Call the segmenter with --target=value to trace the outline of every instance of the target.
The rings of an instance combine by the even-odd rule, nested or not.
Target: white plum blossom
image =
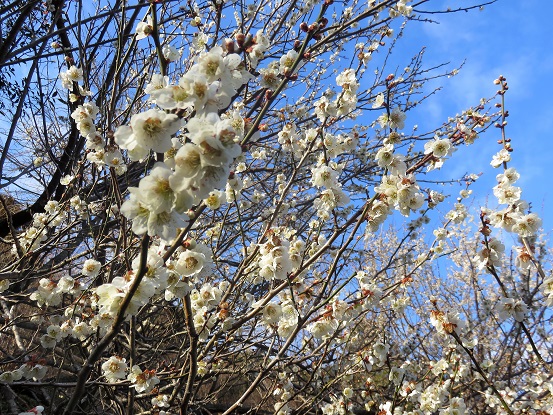
[[[512,227],[512,232],[516,233],[522,237],[529,237],[535,235],[541,226],[542,222],[538,215],[534,213],[528,213],[530,214],[523,215],[515,219],[515,223]]]
[[[62,81],[62,86],[66,89],[72,90],[73,88],[74,82],[79,82],[83,80],[83,70],[73,65],[68,69],[68,70],[59,74],[59,76]]]
[[[379,93],[375,98],[374,103],[373,101],[372,108],[375,109],[381,107],[384,103],[385,100],[384,95],[383,93]]]
[[[323,186],[329,188],[336,186],[337,182],[338,172],[337,172],[329,166],[325,165],[320,165],[322,166],[317,167],[312,170],[312,182],[314,186],[319,187]]]
[[[137,393],[147,393],[151,392],[154,388],[160,381],[156,374],[155,370],[148,370],[142,371],[138,365],[134,365],[131,370],[127,378],[132,384],[131,387],[134,387]]]
[[[342,393],[347,399],[351,399],[353,396],[353,390],[351,388],[347,387],[345,388],[344,389]]]
[[[406,114],[398,107],[395,107],[389,114],[387,113],[382,114],[378,119],[379,124],[382,128],[387,127],[391,129],[403,129],[405,125]]]
[[[511,204],[519,200],[521,196],[522,190],[520,187],[512,186],[508,184],[501,184],[494,187],[493,190],[494,195],[496,196],[500,204]]]
[[[17,415],[41,415],[44,411],[45,407],[41,405],[38,405],[25,412],[21,412]]]
[[[140,181],[144,182],[142,191],[140,188],[129,188],[130,198],[121,205],[121,214],[132,220],[132,228],[133,232],[139,235],[146,233],[151,236],[159,236],[164,240],[168,242],[172,240],[176,235],[177,229],[184,227],[186,217],[179,212],[188,209],[191,204],[191,197],[181,193],[175,196],[167,180],[167,174],[165,173],[170,171],[163,166],[159,166],[157,178],[145,178]],[[145,196],[148,195],[156,195],[163,196],[158,199]],[[170,200],[172,203],[168,209]],[[181,209],[177,209],[181,203]],[[178,199],[183,196],[185,199]]]
[[[257,67],[258,61],[264,57],[264,52],[268,49],[270,45],[270,41],[268,35],[264,34],[262,30],[259,30],[256,34],[253,39],[254,45],[249,52],[249,56],[251,64],[253,68]]]
[[[476,262],[479,269],[484,269],[489,266],[500,267],[502,262],[502,257],[505,250],[505,246],[499,240],[494,238],[490,238],[487,243],[487,246],[480,250],[474,259]]]
[[[37,363],[33,362],[29,362],[22,365],[19,369],[21,373],[23,378],[30,379],[37,381],[43,379],[46,375],[48,370],[47,366]]]
[[[115,277],[111,283],[103,284],[96,288],[95,292],[97,297],[96,303],[100,309],[100,313],[104,313],[114,315],[118,312],[121,304],[126,295],[126,292],[128,288],[127,282],[121,277]]]
[[[140,40],[145,38],[152,34],[153,30],[153,23],[152,18],[151,16],[147,16],[147,18],[146,22],[141,21],[138,24],[135,31],[136,40]]]
[[[144,90],[145,94],[152,94],[154,91],[161,90],[168,86],[169,82],[169,78],[168,76],[164,76],[156,73],[157,74],[153,74],[150,81],[146,86]]]
[[[278,323],[278,327],[277,331],[280,337],[286,338],[290,336],[297,327],[299,315],[294,305],[289,301],[287,301],[282,304],[282,316]]]
[[[291,70],[299,55],[295,50],[290,50],[284,55],[280,58],[280,63],[279,72],[282,74],[287,74],[287,75],[291,74]]]
[[[446,312],[432,310],[430,314],[430,320],[432,324],[437,330],[440,334],[444,335],[454,333],[461,337],[466,326],[466,322],[463,320],[461,320],[458,313]]]
[[[94,278],[98,276],[101,268],[101,264],[99,261],[92,259],[88,259],[84,262],[82,272],[81,270],[82,275]]]
[[[510,317],[514,317],[517,322],[523,322],[525,318],[528,311],[528,307],[522,300],[508,297],[502,297],[496,305],[496,308],[498,312],[498,318],[502,321]]]
[[[499,184],[504,185],[510,185],[516,182],[520,177],[520,175],[514,168],[510,167],[511,168],[507,168],[504,172],[497,175],[496,178]]]
[[[177,115],[154,109],[150,109],[142,113],[136,114],[131,117],[130,126],[121,126],[115,132],[115,141],[121,148],[126,149],[131,160],[138,160],[144,158],[150,150],[161,153],[168,151],[172,147],[171,136],[177,132],[181,127],[181,122]]]
[[[492,167],[496,168],[500,167],[503,163],[507,163],[511,160],[511,156],[508,150],[504,149],[502,149],[495,155],[494,155],[491,163]]]
[[[170,396],[166,394],[161,394],[152,398],[151,402],[152,406],[160,408],[167,407],[167,409],[170,405],[169,404],[170,400]]]
[[[455,149],[453,145],[449,139],[441,139],[435,135],[434,140],[426,142],[424,146],[425,151],[423,152],[426,154],[431,154],[435,157],[439,158],[443,158],[452,154]]]
[[[139,190],[141,199],[148,208],[148,210],[152,213],[170,212],[177,198],[177,196],[170,186],[169,178],[173,172],[163,163],[156,163],[150,173],[141,180],[140,181],[138,189]]]
[[[128,369],[128,366],[125,359],[118,356],[111,356],[107,361],[103,363],[101,367],[103,372],[104,376],[109,383],[114,383],[118,381],[126,378],[126,374]]]
[[[206,258],[203,253],[192,250],[185,250],[180,254],[176,263],[175,264],[175,270],[182,275],[186,276],[190,276],[195,274],[201,271],[204,265]]]
[[[335,333],[338,328],[339,324],[337,320],[333,318],[322,318],[314,322],[306,328],[312,334],[314,338],[319,339],[323,339]]]
[[[394,159],[394,146],[391,144],[387,144],[380,148],[377,152],[375,156],[375,159],[380,167],[386,167],[390,165],[393,161]]]
[[[355,94],[359,86],[356,76],[355,70],[350,68],[346,69],[336,77],[336,84],[342,87],[344,91],[350,94]]]
[[[221,191],[215,190],[209,193],[209,195],[204,201],[206,205],[209,209],[216,210],[220,207],[223,201],[223,192]]]
[[[167,44],[163,46],[162,52],[165,59],[169,62],[177,61],[180,58],[181,54],[177,49],[177,48],[171,45]]]
[[[273,302],[268,302],[263,308],[262,318],[264,323],[268,325],[278,323],[282,315],[282,308],[280,304]],[[254,305],[251,306],[254,307]]]

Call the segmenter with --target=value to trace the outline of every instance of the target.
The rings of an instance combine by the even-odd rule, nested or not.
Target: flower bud
[[[238,33],[235,37],[236,41],[238,45],[238,46],[242,47],[244,44],[246,37],[243,33]]]

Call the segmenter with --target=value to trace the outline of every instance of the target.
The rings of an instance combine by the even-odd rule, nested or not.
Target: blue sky
[[[449,61],[455,66],[467,60],[458,76],[438,81],[444,90],[423,105],[431,125],[439,125],[444,119],[477,103],[479,98],[492,96],[498,88],[492,82],[501,74],[506,77],[510,88],[506,98],[506,106],[510,114],[507,134],[515,150],[510,166],[515,167],[521,175],[519,183],[523,190],[523,198],[532,204],[533,210],[543,218],[546,232],[551,233],[553,226],[553,178],[548,178],[547,168],[553,165],[552,134],[553,114],[552,108],[553,86],[550,77],[553,73],[553,54],[550,49],[553,38],[553,27],[550,23],[550,17],[553,13],[553,1],[543,0],[501,0],[479,11],[456,13],[452,15],[431,15],[441,24],[425,24],[413,22],[406,34],[404,43],[411,54],[415,45],[426,46],[427,50],[425,57],[427,66]],[[488,196],[491,208],[496,206],[491,189],[495,184],[495,175],[501,171],[490,166],[491,157],[501,148],[495,143],[500,136],[499,130],[493,128],[469,148],[456,152],[443,169],[458,176],[466,172],[484,174],[475,189],[475,204],[485,204]],[[421,124],[420,120],[412,119],[413,123]]]

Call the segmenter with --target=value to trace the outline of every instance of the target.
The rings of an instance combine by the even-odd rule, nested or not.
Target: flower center
[[[145,120],[144,125],[144,131],[151,137],[157,135],[163,130],[162,125],[162,121],[158,118],[149,118]]]

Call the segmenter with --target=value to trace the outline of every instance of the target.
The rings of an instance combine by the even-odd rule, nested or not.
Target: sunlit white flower
[[[510,317],[514,317],[516,321],[521,322],[523,321],[528,311],[528,308],[525,303],[521,300],[507,297],[502,297],[496,305],[496,309],[498,312],[498,317],[500,321],[502,321]]]
[[[382,114],[378,119],[379,124],[383,128],[387,126],[392,129],[403,129],[405,125],[406,114],[398,107],[396,107],[389,113],[391,114],[386,113]]]
[[[182,275],[188,276],[193,275],[199,272],[202,268],[206,260],[205,254],[191,250],[185,250],[180,254],[178,259],[175,265],[175,270]]]
[[[114,383],[120,380],[125,379],[128,367],[125,359],[117,356],[111,356],[107,361],[103,363],[101,367],[103,372],[104,376],[109,383]]]
[[[143,39],[150,35],[153,31],[153,22],[151,16],[148,16],[146,22],[141,21],[138,24],[135,31],[136,35],[136,39],[139,40]]]
[[[173,172],[163,163],[160,162],[155,164],[149,175],[145,176],[140,182],[138,188],[141,194],[141,199],[148,208],[149,211],[153,213],[169,212],[171,211],[176,200],[176,195],[170,186],[169,178]]]
[[[82,275],[94,278],[99,274],[101,266],[100,262],[93,259],[88,259],[84,262],[82,272],[81,270]]]
[[[496,178],[498,182],[499,183],[503,185],[509,185],[514,183],[520,178],[520,174],[513,168],[512,167],[507,169],[502,173],[497,175]]]
[[[153,74],[151,79],[150,81],[146,86],[144,92],[147,94],[152,94],[154,91],[163,89],[168,86],[169,81],[169,77],[168,76],[164,76],[160,74]]]
[[[151,402],[153,406],[160,408],[167,407],[169,407],[170,397],[170,396],[165,394],[161,394],[152,398]],[[201,371],[198,371],[199,375],[200,374],[199,372]]]
[[[181,127],[181,122],[176,114],[168,114],[162,110],[151,109],[142,113],[136,114],[131,117],[130,127],[125,126],[121,126],[114,132],[115,142],[122,148],[128,150],[130,160],[139,160],[147,155],[149,150],[162,153],[166,152],[172,147],[171,136],[177,132]]]
[[[281,305],[274,302],[268,302],[263,309],[263,322],[266,324],[272,324],[277,323],[280,319],[282,315],[282,309]]]
[[[512,227],[512,232],[516,233],[522,237],[528,237],[534,235],[538,231],[541,226],[542,222],[538,215],[534,213],[529,213],[531,214],[524,215],[516,219],[515,223]]]
[[[268,36],[264,34],[260,29],[254,37],[253,40],[254,45],[249,52],[249,56],[251,64],[253,68],[257,67],[259,60],[263,58],[265,52],[270,45],[270,41]]]
[[[73,82],[78,82],[83,80],[83,70],[80,68],[75,67],[77,66],[72,65],[68,70],[59,74],[59,76],[62,81],[62,86],[66,89],[73,90]]]
[[[223,192],[221,191],[215,190],[211,192],[210,193],[207,199],[203,199],[207,207],[213,210],[214,210],[218,209],[221,205],[223,201]]]
[[[426,142],[424,146],[425,151],[423,152],[426,154],[432,154],[434,157],[441,158],[451,155],[454,149],[453,145],[449,139],[440,139],[436,136],[433,140]]]
[[[351,388],[347,387],[345,388],[344,389],[342,393],[347,399],[351,399],[353,395],[353,390]]]
[[[493,190],[494,195],[496,196],[500,204],[511,204],[519,200],[523,191],[520,187],[512,186],[508,184],[501,184],[494,187]]]
[[[337,85],[342,87],[344,91],[352,94],[356,93],[359,86],[356,76],[355,70],[350,68],[346,69],[336,77],[336,81]]]
[[[376,97],[372,105],[372,108],[375,109],[381,107],[384,103],[384,95],[383,93],[379,93]]]
[[[149,236],[159,236],[161,240],[167,243],[171,243],[176,236],[178,229],[186,227],[186,221],[187,217],[176,210],[172,210],[169,212],[164,211],[159,213],[150,212],[147,223],[147,231]]]
[[[159,379],[156,375],[155,370],[148,370],[142,371],[138,365],[134,365],[131,369],[130,373],[127,377],[127,379],[134,384],[130,387],[134,387],[137,393],[150,393],[159,382]]]
[[[177,60],[180,58],[181,54],[174,46],[167,44],[163,46],[162,51],[164,57],[168,62],[172,62]]]
[[[494,155],[492,160],[490,164],[492,165],[492,167],[496,168],[500,166],[504,163],[510,162],[511,158],[511,156],[507,149],[503,149],[498,152],[498,153]]]

